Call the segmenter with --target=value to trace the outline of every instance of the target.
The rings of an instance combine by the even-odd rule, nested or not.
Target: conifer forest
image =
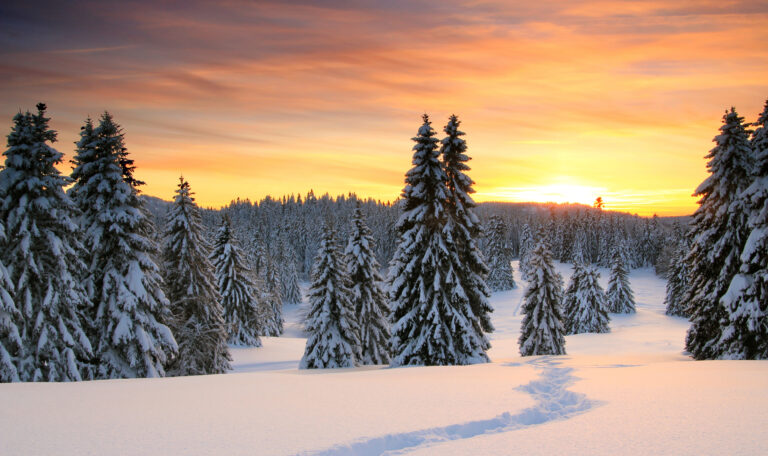
[[[521,3],[502,0],[276,1],[37,0],[0,3],[0,456],[214,456],[529,456],[768,455],[768,1],[747,0],[548,0]]]
[[[0,381],[5,382],[92,382],[98,380],[196,376],[269,369],[270,362],[292,371],[419,366],[497,365],[496,343],[519,364],[540,370],[541,379],[519,387],[540,402],[536,409],[448,427],[411,431],[337,445],[318,444],[332,454],[380,454],[386,451],[432,448],[431,435],[439,442],[526,427],[532,412],[543,422],[592,413],[598,402],[566,388],[573,378],[563,363],[601,347],[600,337],[618,337],[618,345],[652,341],[620,338],[626,331],[650,318],[679,329],[677,360],[768,360],[768,101],[757,119],[744,120],[733,107],[726,111],[706,158],[707,176],[695,190],[699,208],[689,217],[642,216],[604,209],[601,197],[594,204],[475,202],[473,195],[471,132],[465,133],[458,115],[436,120],[425,114],[413,126],[411,169],[404,169],[402,194],[390,202],[356,196],[307,193],[236,199],[221,208],[199,207],[193,183],[181,175],[174,195],[145,195],[136,171],[141,169],[128,148],[129,135],[110,112],[85,120],[66,164],[45,104],[13,116],[0,177]],[[406,385],[417,370],[403,370],[397,381]],[[253,388],[274,389],[273,382],[254,383]],[[283,361],[281,350],[292,350],[296,357]],[[621,353],[611,352],[616,365],[624,366]],[[259,361],[260,353],[271,353],[276,361]],[[537,397],[536,387],[549,392]]]

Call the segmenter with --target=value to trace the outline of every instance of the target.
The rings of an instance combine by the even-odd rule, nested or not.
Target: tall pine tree
[[[522,279],[527,281],[530,280],[529,271],[530,273],[529,255],[535,247],[535,242],[531,228],[529,224],[525,223],[522,227],[519,242],[519,261],[518,266]]]
[[[513,276],[513,272],[511,264],[511,253],[506,241],[506,235],[501,217],[497,216],[492,216],[489,222],[488,239],[488,260],[489,272],[487,280],[488,285],[492,291],[504,291],[516,288],[516,286]]]
[[[573,269],[568,286],[565,291],[564,295],[562,308],[563,312],[563,323],[567,334],[573,334],[571,318],[569,317],[577,314],[580,304],[578,292],[582,287],[581,283],[585,278],[587,266],[583,262],[581,255],[577,253],[577,255],[574,260]]]
[[[768,359],[768,100],[755,125],[756,129],[751,139],[751,145],[755,162],[752,175],[752,183],[741,196],[742,203],[750,209],[749,226],[750,231],[740,258],[741,262],[740,271],[731,281],[729,288],[722,301],[726,317],[721,322],[724,326],[719,344],[719,357],[731,359]]]
[[[466,317],[473,325],[476,337],[483,338],[485,333],[494,331],[490,315],[493,311],[488,301],[490,291],[485,281],[489,271],[483,260],[481,252],[477,245],[482,229],[481,223],[474,210],[476,205],[471,196],[475,191],[472,186],[475,182],[465,173],[471,169],[466,163],[471,159],[467,154],[467,143],[462,137],[465,133],[459,130],[460,122],[456,115],[452,115],[444,129],[446,136],[441,142],[440,153],[442,157],[447,181],[448,215],[446,231],[450,233],[455,248],[453,269],[459,281],[456,285],[453,298],[456,306],[465,309]]]
[[[299,364],[300,369],[321,368],[340,368],[357,366],[361,358],[360,330],[357,321],[343,257],[336,243],[334,230],[326,226],[313,268],[312,281],[309,294],[310,309],[306,324],[306,330],[309,334],[304,355]]]
[[[362,356],[360,360],[362,364],[388,364],[390,360],[389,349],[390,330],[389,321],[389,310],[385,292],[381,289],[382,279],[379,272],[380,267],[374,252],[375,247],[372,234],[365,221],[359,202],[354,214],[352,232],[345,251],[347,268],[351,282],[351,298],[355,308],[356,319],[360,326],[360,339],[362,351]]]
[[[599,283],[599,274],[594,266],[585,266],[576,284],[573,299],[573,303],[566,311],[566,334],[597,333],[605,333],[610,332],[607,300],[605,293]]]
[[[456,248],[450,230],[446,230],[448,216],[448,191],[446,185],[447,178],[439,159],[435,134],[428,117],[424,115],[424,121],[415,138],[413,166],[406,175],[406,185],[403,191],[403,212],[397,223],[399,242],[390,267],[390,298],[393,308],[392,346],[393,354],[392,365],[449,365],[488,362],[486,352],[490,345],[485,335],[477,331],[478,320],[467,316],[469,297],[463,290],[462,283],[454,269]]]
[[[173,328],[179,347],[179,355],[172,365],[171,373],[175,375],[195,375],[223,373],[231,369],[230,365],[231,357],[227,347],[227,333],[219,295],[214,284],[213,269],[208,259],[209,253],[208,245],[203,236],[200,211],[193,198],[188,182],[182,176],[177,190],[175,200],[169,214],[165,231],[164,270],[173,319]]]
[[[285,258],[285,262],[282,268],[283,277],[282,278],[282,295],[284,303],[293,304],[301,304],[302,300],[301,291],[299,283],[298,271],[296,267],[295,256],[291,252],[291,255]]]
[[[635,313],[635,303],[633,290],[631,288],[627,269],[624,258],[623,248],[618,246],[614,248],[611,259],[611,268],[607,292],[608,308],[611,313]]]
[[[562,311],[562,278],[555,271],[551,254],[544,243],[540,242],[529,254],[530,276],[529,283],[524,295],[524,303],[522,309],[524,316],[521,326],[521,334],[519,340],[521,356],[546,355],[566,355]]]
[[[280,272],[280,265],[270,256],[267,261],[264,271],[265,292],[262,299],[267,306],[264,313],[265,319],[262,326],[265,336],[279,337],[284,331],[284,326],[282,296],[282,286]]]
[[[154,230],[151,221],[145,212],[136,187],[140,182],[133,178],[132,160],[128,159],[122,131],[109,113],[104,113],[95,130],[89,118],[82,129],[73,163],[72,177],[75,182],[69,194],[81,211],[80,226],[83,233],[89,275],[85,282],[94,308],[90,315],[94,329],[93,342],[97,359],[95,375],[99,378],[161,377],[165,375],[164,367],[177,352],[176,342],[169,328],[162,322],[168,311],[168,302],[162,290],[162,279],[151,255],[157,248],[152,239]]]
[[[689,303],[688,311],[691,316],[691,326],[686,337],[686,348],[695,359],[715,359],[725,351],[723,345],[719,343],[722,333],[721,321],[729,318],[721,301],[741,265],[740,257],[749,234],[747,221],[748,211],[743,200],[738,197],[749,184],[753,158],[747,132],[743,120],[733,108],[725,113],[719,135],[714,138],[716,145],[705,158],[709,159],[707,166],[710,173],[694,193],[701,198],[691,224],[692,245],[686,261],[691,265],[689,280],[685,301]]]
[[[18,325],[21,321],[20,312],[12,298],[13,286],[6,268],[2,261],[0,261],[0,383],[7,382],[16,382],[20,380],[14,359],[12,353],[20,353],[23,345]],[[4,246],[6,241],[4,225],[0,219],[0,246]]]
[[[674,251],[670,263],[670,267],[667,273],[667,280],[665,302],[666,314],[671,316],[688,317],[687,308],[684,301],[687,290],[688,282],[688,272],[689,268],[686,259],[688,251],[688,247],[685,242],[681,242]]]
[[[67,381],[80,380],[85,361],[93,356],[92,348],[83,326],[83,313],[91,307],[88,297],[80,282],[84,274],[85,266],[81,259],[83,247],[78,235],[78,227],[73,218],[76,208],[62,188],[70,182],[55,167],[62,162],[62,154],[47,144],[56,140],[57,133],[49,128],[49,118],[45,117],[46,105],[37,104],[38,114],[20,113],[13,118],[14,126],[8,137],[8,148],[5,152],[5,168],[0,171],[0,217],[5,228],[7,237],[0,252],[0,262],[6,265],[10,279],[14,286],[13,295],[16,312],[10,311],[5,314],[11,332],[19,330],[22,347],[5,346],[14,362],[20,381]]]
[[[228,343],[236,346],[255,347],[261,347],[259,322],[257,313],[259,304],[257,300],[259,293],[249,276],[250,272],[243,262],[241,250],[235,245],[231,231],[229,218],[225,216],[217,233],[212,253],[210,258],[215,269],[215,276],[222,307],[224,312],[224,319],[228,337]]]

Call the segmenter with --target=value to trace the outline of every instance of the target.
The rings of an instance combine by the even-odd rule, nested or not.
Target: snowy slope
[[[265,339],[262,349],[234,349],[236,373],[225,375],[147,380],[116,380],[63,384],[0,384],[0,454],[226,454],[230,455],[397,454],[767,454],[768,361],[693,361],[681,354],[687,321],[663,315],[664,283],[649,270],[638,270],[629,277],[636,295],[638,314],[612,317],[610,334],[585,334],[566,337],[567,356],[520,358],[517,343],[521,317],[517,312],[525,283],[517,276],[518,289],[493,295],[495,332],[492,336],[491,364],[470,366],[390,369],[377,367],[321,371],[297,371],[304,345],[295,307],[286,309],[286,336]],[[607,270],[601,270],[601,284],[606,287]],[[558,265],[567,278],[569,265]]]

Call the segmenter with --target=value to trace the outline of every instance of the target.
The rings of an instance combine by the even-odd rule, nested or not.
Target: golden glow
[[[768,47],[748,43],[768,43],[768,7],[753,1],[555,0],[523,4],[445,0],[414,14],[411,2],[374,2],[369,6],[327,3],[285,6],[278,2],[175,3],[146,1],[142,8],[131,4],[85,9],[78,14],[53,1],[47,8],[67,10],[30,35],[25,24],[42,20],[37,15],[16,25],[0,22],[10,35],[25,36],[24,47],[7,41],[0,51],[0,118],[9,122],[14,113],[45,100],[61,141],[55,146],[69,157],[84,118],[109,109],[126,132],[127,145],[137,165],[137,177],[147,182],[144,192],[170,200],[180,173],[188,177],[201,205],[220,206],[237,197],[255,199],[292,193],[341,194],[351,192],[384,200],[397,199],[412,159],[411,142],[426,111],[439,135],[450,113],[459,114],[467,139],[477,200],[575,201],[588,204],[601,195],[610,209],[649,214],[681,215],[693,213],[697,200],[690,195],[707,174],[703,157],[711,148],[724,110],[732,106],[752,122],[768,96]],[[90,23],[122,31],[103,46],[93,46],[104,36],[80,25]]]
[[[588,205],[592,205],[596,198],[606,193],[607,189],[598,187],[591,187],[563,182],[558,183],[552,183],[537,187],[510,187],[506,188],[502,187],[493,192],[480,194],[483,200],[512,201],[522,201],[546,203],[546,202],[563,203],[576,203]]]

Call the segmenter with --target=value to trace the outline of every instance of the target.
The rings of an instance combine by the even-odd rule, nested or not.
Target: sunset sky
[[[399,195],[412,155],[412,141],[425,111],[440,134],[451,112],[459,115],[467,139],[478,200],[590,202],[602,195],[607,208],[642,214],[677,215],[693,213],[697,202],[690,194],[706,175],[704,156],[711,147],[725,109],[731,106],[753,122],[768,96],[768,1],[450,1],[149,1],[112,2],[3,2],[0,6],[0,111],[4,137],[10,130],[12,115],[46,101],[54,128],[60,132],[57,146],[70,160],[82,121],[109,109],[123,129],[145,193],[170,200],[181,173],[188,178],[202,206],[220,206],[237,197],[259,199],[268,194],[350,192],[390,201]]]

